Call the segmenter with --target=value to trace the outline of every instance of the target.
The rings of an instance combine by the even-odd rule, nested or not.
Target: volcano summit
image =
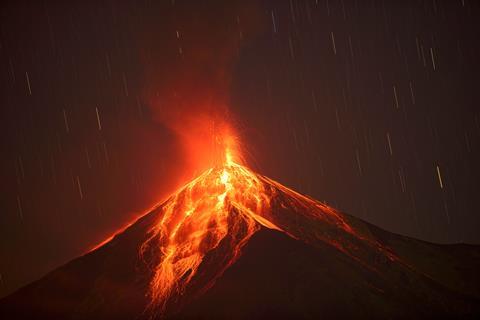
[[[0,313],[5,319],[21,317],[59,319],[85,319],[200,318],[204,319],[221,318],[249,319],[256,318],[389,318],[474,317],[480,315],[480,283],[479,279],[480,251],[478,247],[466,245],[436,245],[389,233],[292,190],[237,163],[227,154],[224,162],[206,171],[105,244],[65,265],[0,301]]]

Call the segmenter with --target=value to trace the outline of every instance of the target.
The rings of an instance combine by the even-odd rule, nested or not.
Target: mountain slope
[[[140,219],[105,245],[65,265],[0,301],[0,315],[11,317],[27,316],[31,318],[69,319],[104,318],[108,319],[167,318],[311,318],[326,317],[387,318],[429,318],[434,316],[471,317],[480,315],[480,250],[477,246],[459,245],[436,245],[392,234],[295,192],[240,165],[229,163],[223,167],[212,168],[177,192],[163,204]]]
[[[315,248],[293,240],[278,232],[265,230],[254,235],[244,251],[242,258],[225,273],[212,289],[181,311],[176,318],[195,318],[199,315],[206,319],[219,318],[249,319],[282,318],[312,318],[363,318],[367,319],[406,318],[456,317],[460,315],[464,317],[476,313],[471,308],[476,302],[467,298],[461,293],[453,291],[434,281],[407,273],[400,273],[397,279],[385,278],[357,265],[349,258],[330,247],[326,246]]]

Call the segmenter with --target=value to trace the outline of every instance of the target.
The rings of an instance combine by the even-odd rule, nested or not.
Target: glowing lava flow
[[[397,259],[389,250],[378,243],[368,232],[358,227],[353,228],[349,217],[323,204],[300,194],[274,181],[253,172],[244,166],[235,162],[230,148],[226,148],[224,159],[220,164],[208,170],[170,197],[160,208],[159,220],[150,230],[148,238],[141,247],[140,252],[142,258],[149,249],[158,252],[153,262],[153,278],[150,284],[151,307],[165,308],[168,301],[174,296],[180,297],[191,283],[200,291],[208,289],[223,272],[238,259],[242,248],[256,231],[263,227],[283,232],[291,237],[315,245],[327,243],[374,271],[376,266],[365,263],[372,255],[385,257],[390,260]],[[202,264],[210,259],[217,259],[206,266],[202,272]]]
[[[191,182],[167,201],[163,208],[163,214],[160,220],[151,231],[151,236],[142,247],[142,251],[155,239],[159,239],[162,257],[155,269],[155,274],[151,284],[151,296],[153,303],[164,304],[174,292],[180,293],[192,279],[195,275],[206,254],[217,247],[230,233],[235,237],[232,241],[227,260],[222,268],[226,268],[234,262],[238,256],[242,247],[246,242],[262,225],[271,229],[282,230],[280,228],[258,215],[269,208],[269,198],[263,189],[263,184],[256,175],[245,167],[234,162],[230,153],[227,151],[225,163],[221,166],[210,169]],[[232,218],[232,210],[236,210],[237,218]]]

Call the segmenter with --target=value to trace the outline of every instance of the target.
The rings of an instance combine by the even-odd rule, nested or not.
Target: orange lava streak
[[[242,248],[256,231],[263,227],[280,231],[292,237],[312,244],[327,243],[361,263],[372,254],[385,256],[392,260],[398,259],[389,250],[380,244],[367,232],[351,225],[350,218],[328,206],[292,190],[268,178],[257,174],[237,162],[239,158],[234,139],[227,136],[217,144],[223,151],[213,167],[188,184],[167,200],[161,208],[160,220],[150,229],[149,236],[140,249],[141,256],[150,248],[159,253],[154,263],[153,276],[150,285],[151,307],[165,308],[170,298],[182,295],[190,283],[199,290],[208,289],[223,272],[238,259]],[[213,265],[206,263],[208,271],[201,270],[201,266],[211,252],[216,259]],[[208,275],[194,278],[200,272]]]
[[[151,283],[151,296],[153,304],[164,305],[172,293],[181,293],[195,275],[206,254],[219,246],[220,242],[226,237],[230,230],[237,230],[229,258],[224,269],[233,263],[239,255],[241,248],[246,242],[262,225],[268,228],[282,231],[279,227],[259,215],[269,208],[269,198],[265,192],[263,184],[256,175],[245,167],[234,162],[232,153],[227,148],[224,164],[210,169],[191,182],[169,199],[163,208],[163,214],[160,220],[151,231],[151,237],[144,243],[143,247],[147,246],[154,239],[160,239],[161,260],[155,269],[154,277]],[[239,219],[231,219],[231,213],[234,208],[238,214]],[[244,232],[238,232],[242,224]]]

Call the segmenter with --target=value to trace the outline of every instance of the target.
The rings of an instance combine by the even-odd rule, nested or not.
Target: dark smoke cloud
[[[230,97],[230,88],[232,69],[240,48],[259,28],[258,8],[249,1],[226,2],[221,0],[213,6],[211,2],[197,1],[190,1],[175,4],[170,15],[162,20],[152,16],[144,35],[142,48],[148,48],[141,53],[145,68],[144,102],[151,108],[154,119],[172,130],[178,135],[186,153],[186,157],[194,167],[201,169],[212,164],[215,145],[214,138],[216,131],[234,122],[229,111]],[[159,42],[159,29],[163,39]]]

